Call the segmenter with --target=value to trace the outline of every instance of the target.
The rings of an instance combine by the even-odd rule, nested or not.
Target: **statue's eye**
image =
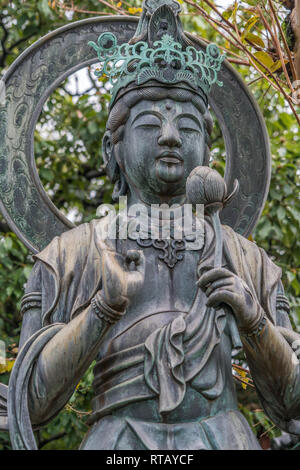
[[[180,131],[187,132],[201,132],[201,128],[200,127],[193,119],[186,117],[182,118],[180,118],[178,124],[178,128]]]
[[[141,128],[139,127],[146,128],[160,128],[161,126],[161,122],[159,118],[157,116],[148,114],[150,115],[144,115],[140,117],[136,120],[134,128],[135,127]]]

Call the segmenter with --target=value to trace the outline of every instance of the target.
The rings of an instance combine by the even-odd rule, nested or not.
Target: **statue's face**
[[[148,201],[151,194],[163,198],[184,195],[186,179],[195,167],[203,164],[205,151],[205,138],[203,117],[199,110],[190,102],[178,102],[171,99],[165,99],[157,102],[144,100],[135,105],[131,110],[129,118],[125,126],[123,141],[116,147],[115,156],[119,165],[125,176],[130,188],[135,188],[138,193],[146,194]]]

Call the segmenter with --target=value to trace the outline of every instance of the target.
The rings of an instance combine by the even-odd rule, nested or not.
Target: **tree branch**
[[[54,441],[64,437],[68,434],[65,432],[61,432],[47,439],[40,441],[39,445],[39,449],[41,449],[43,447],[47,444]]]
[[[296,73],[297,80],[298,79],[300,79],[300,0],[295,0],[295,6],[291,13],[291,23],[292,27],[296,40],[295,46],[294,49],[294,62]]]
[[[3,16],[0,16],[0,25],[4,32],[4,34],[2,38],[1,39],[1,44],[3,52],[0,59],[0,66],[3,67],[4,67],[5,63],[5,60],[8,54],[8,52],[6,48],[6,43],[8,36],[8,31],[2,20],[3,20]]]
[[[58,2],[57,7],[60,8],[65,11],[72,11],[75,13],[89,14],[102,15],[106,15],[110,16],[114,14],[110,12],[97,11],[81,9],[74,6],[73,1],[72,4],[73,5],[69,6],[66,5],[62,2]]]
[[[280,0],[280,3],[284,5],[283,6],[290,10],[294,8],[294,0]]]
[[[273,40],[273,43],[276,49],[280,59],[285,76],[286,79],[291,91],[293,90],[292,84],[289,77],[286,67],[285,62],[285,60],[283,56],[280,43],[277,34],[275,17],[271,9],[271,18],[273,29],[273,31],[265,19],[261,10],[259,6],[257,6],[257,11],[258,11],[263,22],[266,28],[267,29],[268,29]]]
[[[102,177],[106,175],[106,173],[104,169],[99,169],[101,170],[91,170],[84,173],[84,177],[89,180],[93,179],[94,178]]]
[[[15,43],[11,45],[8,51],[8,53],[10,53],[12,52],[14,48],[18,46],[24,42],[26,42],[33,37],[34,37],[35,33],[32,33],[27,36],[23,38],[21,38],[15,42]]]
[[[286,52],[289,58],[289,61],[291,68],[293,79],[296,80],[297,78],[297,74],[295,68],[294,62],[292,57],[291,52],[289,47],[284,33],[282,29],[281,25],[275,12],[274,6],[273,5],[272,0],[268,0],[269,2],[270,8],[275,18],[276,23],[280,32],[280,34],[282,38]]]

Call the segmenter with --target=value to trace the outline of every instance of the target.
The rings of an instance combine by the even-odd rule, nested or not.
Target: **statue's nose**
[[[158,144],[162,146],[173,147],[181,147],[182,143],[179,133],[176,127],[169,124],[164,124],[166,125],[162,126],[162,130],[161,134],[158,139]]]

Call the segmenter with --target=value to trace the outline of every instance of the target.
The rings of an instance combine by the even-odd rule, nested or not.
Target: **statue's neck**
[[[129,208],[135,204],[142,204],[150,209],[152,205],[162,204],[166,204],[171,207],[173,205],[178,205],[182,206],[186,201],[186,195],[184,194],[175,196],[175,197],[164,195],[157,195],[151,192],[137,190],[137,188],[133,188],[129,186],[129,190],[127,196],[127,207]]]

